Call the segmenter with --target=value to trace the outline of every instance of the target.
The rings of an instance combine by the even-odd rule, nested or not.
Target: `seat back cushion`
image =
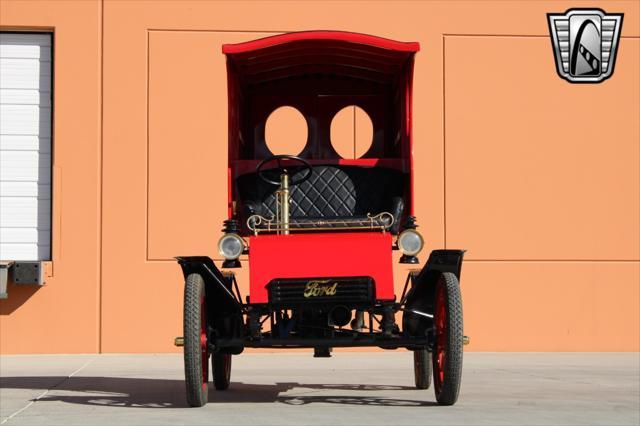
[[[309,179],[290,188],[290,218],[344,218],[365,216],[369,213],[375,215],[386,211],[398,216],[402,214],[402,200],[407,180],[402,172],[391,168],[330,165],[315,166]],[[237,178],[236,187],[244,226],[248,217],[253,214],[259,214],[265,217],[275,217],[276,209],[276,196],[277,186],[266,183],[259,179],[256,173],[250,173]],[[292,182],[298,180],[305,171],[300,169],[291,170]],[[396,221],[401,219],[397,216]]]

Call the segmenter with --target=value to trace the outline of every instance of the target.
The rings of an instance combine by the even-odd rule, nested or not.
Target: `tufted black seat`
[[[312,221],[323,220],[323,227],[345,227],[344,221],[360,220],[369,224],[368,214],[374,216],[385,211],[393,214],[394,222],[391,231],[396,233],[404,209],[403,196],[405,189],[406,180],[402,172],[391,168],[329,165],[313,166],[312,176],[307,180],[290,188],[290,209],[291,223],[300,227],[312,227]],[[276,208],[276,194],[277,186],[268,184],[259,179],[256,173],[250,173],[239,177],[236,181],[236,190],[239,195],[240,203],[241,220],[244,227],[249,216],[256,214],[269,218],[275,216]],[[306,172],[299,170],[291,170],[292,180],[296,180],[300,173]]]

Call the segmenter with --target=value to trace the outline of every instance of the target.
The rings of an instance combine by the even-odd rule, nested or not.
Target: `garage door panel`
[[[36,80],[32,80],[26,76],[20,73],[6,74],[0,74],[0,87],[4,89],[37,90],[44,92],[51,92],[51,76],[41,76]],[[11,79],[12,76],[16,79]]]
[[[51,116],[51,34],[22,34],[0,33],[0,260],[51,260]]]
[[[0,64],[3,68],[3,72],[0,76],[0,88],[5,89],[35,89],[48,92],[51,91],[51,64],[47,61],[40,61],[36,59],[0,59]]]
[[[48,60],[43,60],[36,58],[14,58],[0,57],[0,65],[3,69],[4,76],[9,80],[14,80],[19,77],[23,81],[29,80],[31,85],[39,80],[39,76],[51,76],[51,62]]]
[[[40,47],[51,46],[51,36],[48,34],[22,33],[12,33],[8,32],[2,34],[2,39],[3,43],[0,47],[0,54],[4,54],[9,49],[21,47],[22,48],[15,53],[24,54],[31,51],[37,51]]]
[[[638,100],[640,67],[640,40],[623,38],[614,77],[600,85],[577,85],[568,83],[557,76],[547,37],[447,37],[445,43],[446,186],[447,246],[469,248],[468,257],[474,259],[586,259],[635,260],[640,259],[640,153],[639,149],[640,131]]]
[[[23,260],[44,259],[49,258],[51,250],[50,246],[37,243],[30,243],[26,244],[20,243],[0,243],[0,258],[7,258],[7,253],[10,253],[10,258],[14,260]]]
[[[43,245],[50,246],[51,241],[50,234],[50,230],[39,229],[35,228],[4,228],[0,227],[0,240],[4,243],[19,244],[17,243],[25,244],[29,244],[41,242]]]
[[[0,104],[29,105],[39,105],[43,107],[51,107],[51,97],[50,92],[45,92],[38,89],[0,89]]]
[[[49,199],[39,199],[35,197],[8,197],[2,196],[0,199],[1,203],[0,208],[0,222],[3,227],[31,227],[38,228],[43,230],[50,229],[51,203]]]
[[[28,105],[2,104],[0,107],[0,122],[2,134],[7,135],[37,135],[43,137],[50,137],[51,121],[51,108],[37,105]]]
[[[51,51],[49,45],[45,46],[22,45],[15,43],[11,43],[13,44],[0,46],[0,56],[4,58],[17,59],[36,59],[43,62],[51,62]]]
[[[36,150],[42,154],[51,154],[51,138],[38,135],[0,135],[0,151],[5,150],[21,150],[25,151],[32,150]]]
[[[44,185],[50,184],[51,178],[51,154],[41,154],[36,151],[2,151],[0,154],[0,164],[1,168],[0,175],[0,180],[7,182],[16,181],[24,181],[37,182]]]
[[[10,181],[8,182],[0,182],[0,196],[29,197],[34,197],[44,199],[51,199],[51,184],[43,184],[32,181],[23,182],[15,181]]]

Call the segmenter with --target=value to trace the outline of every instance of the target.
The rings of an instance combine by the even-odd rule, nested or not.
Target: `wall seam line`
[[[546,34],[545,35],[521,34],[493,34],[471,33],[467,34],[457,33],[447,33],[442,35],[445,37],[493,37],[500,38],[498,37],[511,38],[550,38],[550,35]],[[632,35],[620,35],[620,39],[639,39],[640,36]]]
[[[254,33],[258,34],[265,33],[279,33],[279,34],[291,32],[296,30],[232,30],[210,29],[186,29],[164,28],[148,28],[147,31],[150,32],[204,32],[227,33]]]
[[[443,156],[443,235],[444,249],[447,249],[447,187],[446,182],[447,178],[446,161],[446,74],[445,65],[446,61],[445,54],[445,47],[446,35],[443,34],[442,39],[442,124],[443,128],[442,129],[443,134],[442,138]]]
[[[150,169],[150,104],[149,100],[150,96],[150,33],[147,29],[146,36],[147,40],[146,41],[146,186],[145,190],[146,194],[145,219],[145,259],[149,259],[149,206],[150,202],[149,199],[150,177],[149,175]]]
[[[104,122],[104,0],[100,0],[100,146],[99,167],[100,171],[99,180],[99,207],[98,211],[99,217],[99,234],[98,249],[99,253],[98,262],[98,304],[97,308],[98,312],[97,331],[97,352],[102,353],[102,337],[103,314],[102,310],[103,294],[103,208],[104,204],[103,200],[104,196]]]

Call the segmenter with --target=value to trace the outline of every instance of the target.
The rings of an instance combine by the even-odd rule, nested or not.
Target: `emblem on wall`
[[[599,83],[610,77],[613,73],[622,24],[623,14],[608,14],[599,9],[571,9],[563,14],[547,14],[557,71],[562,78],[572,83]]]

